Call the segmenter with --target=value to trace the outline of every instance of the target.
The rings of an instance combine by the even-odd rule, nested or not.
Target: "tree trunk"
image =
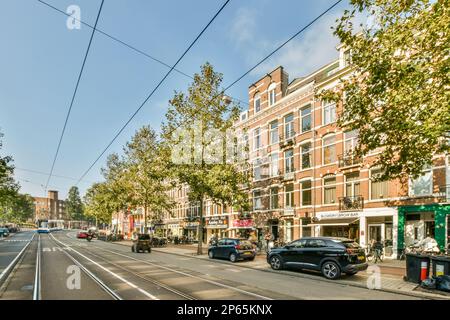
[[[200,222],[199,220],[198,235],[198,244],[197,255],[202,255],[203,253],[202,249],[203,239],[203,208],[204,196],[202,196],[200,200],[199,216]]]
[[[148,233],[147,222],[147,204],[144,204],[144,233]]]

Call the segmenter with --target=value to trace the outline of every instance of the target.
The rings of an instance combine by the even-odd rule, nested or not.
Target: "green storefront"
[[[436,240],[443,251],[448,244],[450,233],[449,227],[450,213],[450,204],[430,204],[428,205],[423,205],[401,206],[398,207],[398,248],[401,249],[411,244],[415,241],[419,241],[428,236],[429,235],[436,239]]]

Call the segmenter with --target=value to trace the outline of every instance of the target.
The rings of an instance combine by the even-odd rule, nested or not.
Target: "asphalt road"
[[[17,255],[23,248],[29,242],[33,236],[34,232],[29,232],[25,231],[23,232],[15,233],[8,237],[4,238],[0,238],[0,273],[12,262]]]
[[[383,299],[387,300],[406,299],[415,299],[414,297],[372,290],[322,281],[319,275],[316,279],[302,278],[285,274],[268,273],[263,271],[242,268],[225,263],[204,261],[194,258],[156,252],[148,253],[132,253],[130,247],[96,240],[90,242],[76,238],[74,231],[62,231],[36,237],[26,251],[21,261],[2,288],[0,298],[5,299],[33,299],[33,292],[35,299],[127,299],[171,300],[222,299],[232,300],[273,299]],[[27,234],[29,240],[33,235]]]

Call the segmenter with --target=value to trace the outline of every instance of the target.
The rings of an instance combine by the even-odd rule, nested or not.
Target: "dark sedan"
[[[368,266],[364,249],[352,240],[343,238],[323,237],[309,237],[294,241],[283,247],[272,249],[267,255],[267,261],[274,270],[279,270],[284,268],[293,267],[301,269],[305,269],[321,271],[324,276],[329,279],[338,279],[342,273],[349,275],[354,275],[359,271],[366,270]]]
[[[228,238],[224,238],[219,240],[216,244],[212,245],[208,248],[208,255],[211,259],[215,258],[219,258],[228,259],[232,262],[235,262],[239,260],[254,260],[256,255],[256,251],[251,242],[247,240],[239,239]]]

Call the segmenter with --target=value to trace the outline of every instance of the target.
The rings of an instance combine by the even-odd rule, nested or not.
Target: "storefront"
[[[198,234],[199,222],[197,221],[185,222],[183,226],[183,236],[184,236],[191,241],[193,241],[194,242],[198,240]]]
[[[401,249],[414,243],[423,240],[425,237],[430,236],[434,238],[438,243],[440,247],[443,251],[448,243],[449,232],[448,229],[449,223],[450,205],[446,204],[429,204],[431,205],[411,206],[402,206],[398,208],[398,247]]]
[[[236,219],[238,220],[234,220],[231,228],[226,231],[230,231],[230,237],[240,238],[244,238],[247,239],[250,237],[251,233],[255,231],[254,223],[253,219]]]
[[[183,229],[180,223],[168,223],[167,226],[167,236],[170,237],[181,237],[183,234]]]
[[[229,220],[227,216],[214,216],[210,217],[206,217],[206,221],[207,237],[208,241],[215,233],[219,239],[227,237],[227,230],[229,227]]]
[[[360,212],[342,212],[335,211],[331,212],[319,212],[316,214],[316,218],[313,218],[313,223],[308,225],[314,227],[314,236],[341,237],[351,239],[359,242],[359,222]]]

